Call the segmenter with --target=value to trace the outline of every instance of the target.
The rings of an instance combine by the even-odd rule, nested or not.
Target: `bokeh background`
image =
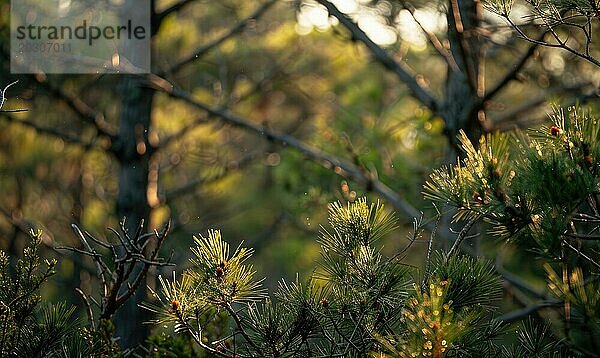
[[[338,0],[330,2],[353,19],[379,49],[383,49],[410,74],[410,81],[383,66],[380,58],[320,5],[312,1],[259,1],[163,0],[149,1],[155,10],[153,45],[153,78],[116,75],[10,74],[9,0],[0,0],[0,87],[19,79],[8,92],[4,109],[28,109],[22,113],[0,113],[0,248],[15,257],[28,240],[28,228],[43,228],[47,256],[59,258],[59,273],[43,291],[49,297],[81,306],[75,286],[92,295],[98,287],[92,261],[52,248],[59,245],[79,246],[70,226],[75,222],[96,235],[114,241],[106,227],[116,227],[123,215],[132,223],[143,218],[149,231],[171,219],[174,227],[164,248],[165,256],[172,252],[178,271],[185,269],[194,236],[218,228],[234,247],[241,242],[256,249],[253,263],[267,286],[274,287],[279,280],[310,276],[320,253],[316,237],[320,226],[326,224],[328,203],[366,196],[372,201],[382,200],[390,211],[399,208],[372,183],[384,183],[401,201],[431,219],[436,210],[422,198],[421,189],[431,170],[456,159],[455,137],[461,127],[475,138],[479,133],[533,126],[544,121],[552,101],[566,105],[589,102],[600,82],[600,72],[594,65],[558,49],[536,47],[517,37],[503,20],[476,2],[459,2],[478,16],[465,22],[471,53],[457,63],[463,71],[455,71],[444,54],[453,54],[457,34],[447,16],[450,1]],[[311,156],[286,143],[212,115],[155,87],[166,82],[188,94],[193,100],[236,115],[248,123],[297,139],[318,152],[342,159],[360,170],[358,176]],[[399,229],[384,244],[386,252],[392,254],[405,248],[413,217],[398,209]],[[502,264],[509,269],[517,264],[524,279],[537,268],[522,263],[528,254],[508,248]],[[406,264],[422,267],[426,240],[415,242],[405,254]],[[527,15],[527,7],[517,4],[514,15],[534,37],[541,29]],[[492,239],[474,240],[473,251],[491,258],[498,256]],[[415,94],[414,87],[425,88],[440,103],[436,111]],[[152,272],[147,284],[153,288],[157,274],[170,275],[168,268]],[[508,291],[506,307],[517,303]],[[471,68],[476,78],[464,78]]]

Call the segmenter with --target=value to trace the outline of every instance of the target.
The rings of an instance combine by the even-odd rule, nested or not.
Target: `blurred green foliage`
[[[165,19],[153,41],[153,71],[164,72],[168,80],[209,104],[228,109],[254,122],[293,136],[317,148],[349,160],[390,187],[418,210],[436,213],[421,197],[421,186],[429,173],[448,161],[449,151],[443,121],[410,96],[408,89],[374,60],[366,49],[340,27],[299,29],[300,13],[313,2],[280,2],[242,31],[175,73],[168,73],[169,67],[196,49],[217,39],[256,8],[255,2],[225,1],[195,1]],[[216,227],[236,247],[242,241],[258,250],[251,260],[268,287],[275,287],[280,278],[309,277],[319,254],[319,246],[312,238],[325,221],[327,203],[365,196],[377,199],[367,188],[342,177],[286,146],[278,145],[232,127],[160,92],[154,96],[148,142],[158,145],[183,130],[184,134],[156,151],[151,158],[147,197],[151,210],[149,229],[154,229],[171,217],[175,227],[165,248],[184,269],[191,255],[192,235]],[[72,288],[79,287],[88,294],[98,294],[92,261],[53,251],[54,245],[79,245],[69,227],[74,221],[103,237],[107,227],[117,227],[118,161],[105,149],[112,144],[73,112],[69,104],[57,98],[56,88],[73,95],[101,114],[109,129],[119,128],[119,94],[116,89],[117,75],[12,75],[9,70],[9,0],[0,1],[0,86],[19,79],[8,95],[11,108],[28,108],[28,112],[0,118],[0,247],[13,256],[25,246],[28,227],[44,228],[45,257],[62,257],[52,284],[41,288],[49,298],[81,305]],[[597,69],[583,61],[576,61],[563,53],[540,46],[502,93],[486,103],[486,130],[502,130],[516,126],[534,124],[545,115],[545,99],[559,95],[566,101],[576,101],[582,83],[596,87],[600,79]],[[528,50],[528,44],[515,38],[498,19],[485,12],[481,39],[484,44],[481,80],[492,87],[515,65],[515,59]],[[405,30],[386,49],[400,61],[408,63],[420,80],[437,95],[446,92],[447,64],[426,41],[415,42]],[[446,47],[445,2],[414,1],[414,5],[435,25],[435,33]],[[359,8],[389,22],[411,17],[396,1],[361,2]],[[384,241],[384,253],[396,252],[407,244],[405,238],[412,218],[402,217],[402,226]],[[519,250],[504,262],[508,267],[534,273],[542,271]],[[27,126],[25,121],[66,134],[91,145],[89,149]],[[422,267],[425,244],[418,240],[406,254],[406,263]],[[175,0],[156,0],[157,9],[167,9]],[[483,252],[491,257],[497,250],[483,244]],[[158,351],[167,338],[154,337]],[[542,105],[522,109],[531,100]],[[410,33],[419,33],[417,25],[411,22]],[[157,280],[150,279],[147,285],[157,289]],[[167,268],[151,273],[169,275]]]

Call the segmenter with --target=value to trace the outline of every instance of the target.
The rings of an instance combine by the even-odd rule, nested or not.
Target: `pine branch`
[[[229,302],[226,302],[223,306],[230,316],[234,321],[239,332],[249,345],[253,348],[258,352],[263,351],[256,344],[248,334],[244,328],[241,320],[238,314],[233,308]]]
[[[196,344],[200,347],[214,356],[228,358],[230,358],[230,356],[224,352],[219,351],[209,346],[203,341],[202,336],[202,330],[199,328],[197,332],[189,323],[187,319],[186,321],[179,313],[176,313],[180,325],[186,328],[186,330],[190,335]],[[239,356],[241,358],[247,358],[243,357]]]

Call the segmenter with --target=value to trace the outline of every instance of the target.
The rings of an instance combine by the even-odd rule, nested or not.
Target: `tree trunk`
[[[452,155],[449,159],[453,161],[456,159],[458,144],[457,136],[460,129],[464,130],[468,137],[476,143],[481,132],[479,105],[483,92],[483,74],[480,68],[482,61],[481,45],[478,31],[481,19],[481,5],[479,1],[467,0],[450,0],[448,4],[449,8],[447,13],[448,29],[448,37],[451,53],[458,66],[458,70],[448,67],[444,108],[445,130],[449,140],[452,145],[450,150]]]
[[[143,76],[129,75],[122,75],[119,80],[118,90],[121,98],[119,131],[114,149],[119,166],[118,191],[116,206],[116,213],[119,220],[126,218],[126,229],[133,235],[139,226],[140,222],[144,221],[145,230],[149,229],[149,219],[151,208],[147,197],[149,168],[152,151],[148,141],[148,134],[150,130],[154,91],[145,85]],[[144,343],[149,334],[149,326],[143,323],[150,319],[149,312],[141,309],[138,305],[147,299],[147,289],[144,282],[137,290],[130,300],[126,301],[116,313],[114,319],[116,330],[115,335],[120,338],[118,342],[122,348],[134,348]],[[158,29],[156,23],[155,0],[151,0],[147,3],[150,8],[151,36],[155,35]],[[124,9],[126,14],[136,14],[136,2],[127,2]],[[148,56],[144,48],[140,48],[133,52],[133,56]],[[135,278],[142,266],[133,271],[130,277]]]
[[[482,132],[480,107],[481,99],[484,94],[483,72],[481,68],[483,58],[478,30],[481,20],[481,5],[479,1],[467,0],[449,0],[447,13],[448,31],[448,39],[450,46],[450,51],[457,65],[457,70],[448,65],[447,77],[445,87],[444,118],[445,126],[444,130],[450,144],[445,154],[445,160],[448,164],[456,162],[457,158],[462,156],[457,137],[461,128],[476,146]],[[439,230],[448,233],[445,237],[453,237],[450,233],[451,219],[450,215],[445,215],[441,218]],[[453,243],[445,240],[442,244],[445,249],[449,249]],[[471,244],[477,249],[477,241]]]
[[[142,78],[131,75],[126,75],[121,78],[119,89],[121,96],[120,121],[116,152],[116,156],[119,163],[119,189],[116,206],[117,217],[126,219],[126,227],[133,235],[142,219],[147,226],[150,212],[150,208],[147,198],[149,159],[148,129],[150,125],[153,96],[153,91],[142,84]],[[120,308],[115,317],[116,333],[122,348],[130,348],[144,342],[148,335],[147,325],[142,323],[148,319],[147,312],[139,308],[138,304],[146,299],[146,290],[145,285],[137,290],[135,295]],[[136,276],[137,272],[133,271],[132,277]]]

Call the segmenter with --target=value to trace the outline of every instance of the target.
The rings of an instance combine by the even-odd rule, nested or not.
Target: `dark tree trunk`
[[[147,198],[149,167],[152,152],[148,140],[148,134],[150,130],[154,91],[145,85],[143,76],[129,75],[124,75],[119,79],[118,90],[121,98],[119,131],[114,149],[119,165],[118,194],[116,205],[116,213],[119,220],[125,218],[127,231],[134,233],[143,219],[145,228],[148,231],[149,219],[151,209]],[[135,293],[117,312],[114,318],[116,329],[115,335],[120,338],[118,343],[123,348],[134,348],[144,343],[149,334],[149,326],[143,323],[150,319],[149,313],[137,306],[147,299],[147,292],[146,285],[142,284]],[[156,22],[155,0],[150,0],[149,4],[151,13],[151,37],[155,35],[158,29]],[[141,57],[146,52],[140,49],[133,54]],[[131,277],[136,277],[141,267],[131,273]],[[129,14],[135,13],[135,9],[126,9]],[[131,6],[135,6],[136,2],[130,2]]]
[[[121,98],[120,123],[116,152],[119,165],[119,189],[116,206],[117,217],[126,219],[126,228],[134,234],[141,220],[148,224],[150,208],[147,198],[149,159],[148,129],[150,125],[153,96],[153,91],[142,84],[142,78],[131,75],[125,75],[120,80],[119,89]],[[138,288],[135,295],[120,308],[115,317],[116,335],[120,337],[119,344],[124,348],[130,348],[144,342],[148,335],[147,325],[142,323],[148,319],[147,312],[139,308],[138,304],[146,299],[146,291],[145,286]],[[135,277],[136,271],[131,277]]]
[[[448,68],[446,84],[446,93],[444,107],[445,130],[451,145],[449,159],[453,161],[459,153],[457,151],[458,145],[457,136],[460,129],[464,130],[468,137],[476,143],[481,133],[481,125],[479,109],[479,105],[483,92],[483,82],[480,67],[483,61],[482,57],[480,39],[478,31],[481,19],[481,5],[479,1],[467,0],[449,0],[447,16],[448,26],[448,38],[452,55],[459,69]]]
[[[476,146],[482,131],[481,121],[484,114],[479,112],[481,99],[484,94],[483,74],[481,68],[483,59],[480,39],[478,31],[481,20],[481,5],[479,1],[467,0],[449,0],[447,13],[448,31],[448,39],[450,46],[450,51],[457,65],[454,70],[450,65],[448,69],[445,90],[445,100],[443,108],[445,126],[444,130],[450,144],[445,154],[445,162],[454,163],[462,154],[459,148],[458,134],[461,128]],[[441,218],[439,231],[448,233],[443,237],[455,237],[449,232],[452,225],[450,216],[446,214]],[[453,243],[445,240],[442,244],[445,249],[449,249]],[[474,250],[478,250],[478,242],[472,242]],[[454,229],[460,230],[460,226]]]

